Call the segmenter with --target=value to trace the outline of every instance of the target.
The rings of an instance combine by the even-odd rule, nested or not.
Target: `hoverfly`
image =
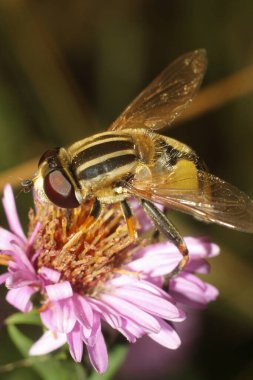
[[[178,273],[188,261],[188,251],[183,239],[177,230],[164,213],[159,210],[154,203],[158,203],[180,211],[188,213],[206,222],[213,222],[242,231],[253,232],[253,201],[245,194],[236,188],[208,172],[204,163],[190,147],[171,138],[160,135],[155,131],[171,124],[191,102],[201,83],[206,69],[206,50],[200,49],[181,56],[166,68],[124,111],[106,132],[100,133],[76,142],[67,148],[56,148],[46,151],[39,160],[38,174],[33,180],[25,182],[23,186],[28,189],[33,183],[38,196],[43,200],[48,200],[61,208],[75,208],[88,199],[95,198],[87,223],[87,228],[99,215],[103,204],[120,202],[130,235],[135,236],[134,222],[131,210],[127,202],[127,198],[136,197],[157,228],[177,246],[183,257],[172,274]]]

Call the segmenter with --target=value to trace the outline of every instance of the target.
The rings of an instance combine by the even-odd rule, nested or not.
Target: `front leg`
[[[144,199],[141,199],[141,205],[145,211],[153,221],[157,229],[162,233],[170,240],[174,243],[183,257],[173,271],[169,274],[169,278],[176,276],[185,266],[189,260],[189,255],[187,247],[183,239],[177,230],[174,226],[164,214],[152,203]]]
[[[131,209],[127,201],[125,200],[124,200],[120,202],[123,214],[125,218],[127,224],[128,230],[129,235],[133,238],[135,239],[138,237],[136,229],[134,217],[133,217]]]
[[[101,202],[96,198],[92,206],[92,208],[89,215],[88,216],[82,227],[83,230],[87,230],[95,221],[99,216],[101,214],[102,208]]]

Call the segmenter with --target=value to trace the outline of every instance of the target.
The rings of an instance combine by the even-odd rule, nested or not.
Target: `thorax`
[[[75,143],[68,148],[68,152],[70,156],[72,171],[81,187],[92,190],[94,192],[95,190],[105,188],[133,171],[138,162],[138,156],[134,140],[130,134],[125,132],[104,132],[79,141]]]

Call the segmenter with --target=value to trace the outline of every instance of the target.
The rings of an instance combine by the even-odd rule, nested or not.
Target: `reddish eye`
[[[74,187],[70,181],[64,175],[61,170],[55,170],[46,175],[44,179],[44,189],[45,193],[49,200],[57,206],[63,208],[74,208],[80,205],[75,195]]]

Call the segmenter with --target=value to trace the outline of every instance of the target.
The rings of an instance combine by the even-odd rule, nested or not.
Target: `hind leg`
[[[169,274],[169,278],[176,276],[185,266],[189,260],[189,255],[187,247],[183,239],[180,234],[169,219],[151,202],[141,198],[141,204],[143,208],[148,215],[153,221],[157,229],[162,233],[170,240],[175,244],[182,256],[182,258],[178,264],[173,271]]]

